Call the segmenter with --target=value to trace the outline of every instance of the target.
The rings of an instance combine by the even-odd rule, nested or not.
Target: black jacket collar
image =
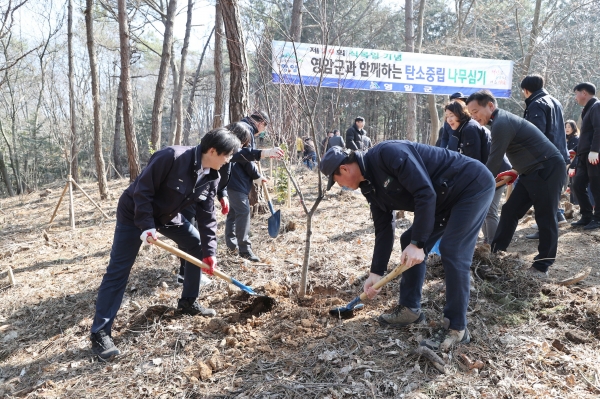
[[[592,97],[586,104],[583,109],[582,112],[582,119],[588,111],[598,100],[598,98],[596,97]]]
[[[525,103],[527,107],[534,101],[541,97],[545,96],[549,94],[546,90],[542,88],[542,89],[536,91],[529,96],[529,98],[525,99]]]

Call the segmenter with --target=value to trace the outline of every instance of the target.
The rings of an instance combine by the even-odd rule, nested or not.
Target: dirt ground
[[[293,222],[295,229],[282,231],[275,240],[267,236],[267,213],[252,218],[252,245],[264,263],[252,265],[227,252],[222,244],[224,216],[219,213],[219,269],[277,301],[273,309],[262,314],[250,297],[216,278],[201,291],[201,303],[218,311],[216,318],[182,316],[175,309],[181,288],[174,283],[179,263],[175,257],[157,247],[141,250],[132,271],[112,333],[122,355],[105,363],[90,355],[89,333],[98,288],[109,259],[117,201],[128,181],[110,181],[111,199],[99,202],[95,183],[81,185],[111,218],[106,221],[79,191],[75,193],[76,230],[70,230],[66,200],[61,204],[55,224],[47,225],[63,187],[61,182],[24,196],[0,200],[0,397],[88,398],[206,398],[592,398],[600,398],[600,305],[598,301],[600,230],[590,233],[561,226],[557,260],[551,271],[551,282],[541,284],[526,278],[520,268],[528,266],[535,255],[537,242],[525,239],[534,220],[526,218],[519,225],[509,252],[494,256],[479,250],[473,260],[471,301],[468,316],[472,342],[443,355],[445,374],[434,367],[431,360],[412,354],[421,339],[428,336],[440,320],[444,302],[443,268],[438,257],[430,256],[422,304],[429,323],[404,330],[383,328],[375,321],[379,314],[390,311],[397,303],[398,285],[394,281],[350,320],[338,320],[327,315],[332,306],[343,305],[359,294],[369,269],[374,237],[367,204],[362,195],[334,188],[325,196],[314,218],[308,296],[301,299],[296,296],[304,251],[306,219],[296,196],[290,208],[280,204],[284,227]],[[300,182],[310,205],[315,197],[316,173],[300,172]],[[564,287],[556,283],[578,273],[590,266],[593,272],[580,283]],[[397,237],[411,224],[411,213],[397,221]],[[400,256],[397,243],[389,266],[392,270]],[[17,284],[10,287],[7,267],[11,265]]]

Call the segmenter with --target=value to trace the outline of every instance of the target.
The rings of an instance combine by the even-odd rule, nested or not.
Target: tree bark
[[[293,0],[292,17],[291,25],[290,30],[290,34],[292,41],[297,42],[301,42],[302,24],[303,15],[302,14],[303,0]]]
[[[164,95],[169,69],[172,54],[173,28],[177,5],[177,0],[169,0],[166,18],[164,22],[165,28],[161,58],[161,60],[156,88],[152,115],[151,146],[151,151],[160,149],[161,144],[162,122]]]
[[[213,28],[206,42],[198,64],[190,92],[188,103],[186,108],[185,119],[183,134],[183,140],[184,145],[190,145],[189,138],[191,127],[191,114],[192,116],[195,100],[195,94],[204,57],[209,44],[213,33],[214,33],[215,29]],[[215,127],[219,127],[223,125],[219,125]],[[214,124],[214,118],[213,121]]]
[[[120,88],[122,92],[123,102],[123,111],[124,127],[129,167],[130,181],[134,181],[140,173],[138,149],[133,119],[133,108],[132,93],[130,73],[130,63],[129,24],[126,8],[126,0],[118,0],[118,13],[121,55],[121,65]]]
[[[405,0],[405,38],[406,52],[414,52],[414,31],[413,0]],[[415,141],[416,137],[416,94],[408,93],[407,96],[407,121],[406,140]]]
[[[86,0],[86,7],[85,16],[87,40],[87,45],[90,63],[91,79],[91,83],[93,102],[94,134],[94,155],[98,180],[98,186],[101,200],[108,199],[108,188],[105,170],[105,164],[102,149],[102,124],[100,102],[100,95],[98,69],[93,26],[93,0]]]
[[[179,83],[174,96],[174,110],[176,122],[176,126],[175,145],[181,145],[182,139],[183,113],[182,103],[183,91],[183,87],[185,80],[185,65],[189,43],[192,23],[193,0],[188,0],[186,28],[183,46],[181,52],[181,58],[179,74]]]
[[[0,153],[0,174],[1,174],[6,186],[8,195],[11,197],[14,196],[14,193],[9,175],[4,159],[4,154],[1,150]]]
[[[248,66],[242,29],[240,21],[238,0],[223,0],[221,4],[229,57],[230,61],[230,86],[229,109],[229,116],[230,122],[240,121],[249,112],[249,83]]]
[[[223,88],[224,84],[223,77],[223,59],[222,55],[223,51],[223,35],[224,37],[222,10],[220,0],[216,0],[215,17],[215,26],[214,30],[215,34],[214,61],[215,85],[214,110],[213,121],[212,125],[213,129],[222,126],[224,123],[224,92]],[[197,75],[199,71],[197,70]]]
[[[174,103],[177,90],[179,86],[179,77],[178,68],[175,61],[175,57],[171,57],[170,65],[171,69],[171,75],[173,83],[173,89],[171,101],[170,124],[168,137],[167,142],[169,146],[175,145],[176,128],[177,122],[175,116],[175,112]],[[172,52],[174,50],[172,47]]]
[[[120,175],[124,175],[122,162],[121,161],[121,126],[122,122],[123,102],[123,98],[121,82],[119,80],[119,84],[117,92],[117,97],[115,115],[114,137],[113,140],[113,161],[115,168]]]
[[[439,116],[437,111],[437,107],[435,97],[435,95],[428,95],[427,97],[429,113],[430,113],[431,125],[431,131],[429,143],[431,145],[435,145],[437,141],[438,137],[439,127]]]
[[[528,75],[533,55],[535,51],[536,43],[537,38],[539,33],[539,20],[542,0],[536,0],[536,2],[533,21],[529,39],[529,44],[527,52],[524,59],[523,68],[523,78]]]
[[[76,123],[76,116],[74,86],[73,48],[72,39],[73,41],[73,33],[72,29],[73,21],[73,0],[69,0],[68,5],[68,73],[70,121],[71,133],[70,173],[72,178],[77,182],[79,182],[78,168],[78,149]]]

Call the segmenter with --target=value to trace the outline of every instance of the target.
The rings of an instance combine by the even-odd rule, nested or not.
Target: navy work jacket
[[[201,241],[203,256],[207,257],[216,255],[216,230],[217,224],[214,208],[214,199],[220,178],[218,171],[212,169],[198,181],[198,174],[201,167],[201,161],[202,155],[200,145],[194,147],[180,146],[167,147],[154,153],[150,159],[148,164],[132,184],[124,191],[119,200],[117,211],[117,220],[121,223],[135,226],[142,230],[162,227],[168,225],[177,225],[183,222],[180,211],[194,203]]]
[[[426,242],[436,225],[444,226],[450,215],[452,208],[458,201],[467,187],[480,187],[483,191],[495,182],[492,176],[483,163],[449,150],[403,140],[404,141],[386,141],[374,146],[367,152],[356,152],[358,163],[365,181],[361,182],[360,189],[370,205],[375,229],[375,244],[371,268],[371,272],[382,275],[386,269],[393,248],[394,234],[392,223],[392,214],[394,210],[414,211],[411,240]]]

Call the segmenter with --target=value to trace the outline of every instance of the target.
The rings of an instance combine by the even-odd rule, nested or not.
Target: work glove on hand
[[[518,173],[514,170],[512,169],[498,174],[496,178],[496,182],[498,182],[502,181],[504,177],[509,177],[510,179],[505,184],[510,185],[514,183],[518,176]]]
[[[599,162],[599,154],[600,153],[591,151],[588,156],[588,160],[590,164],[595,165],[597,165]]]
[[[203,272],[211,276],[212,276],[214,272],[214,268],[217,264],[217,258],[214,256],[210,256],[212,257],[207,257],[202,259],[202,262],[206,264],[211,268],[209,269],[202,269]]]
[[[156,229],[154,228],[146,230],[141,234],[140,239],[143,243],[142,245],[146,245],[150,244],[147,240],[147,239],[149,236],[153,238],[154,240],[158,240],[157,239]]]
[[[364,291],[367,296],[369,299],[373,299],[381,290],[382,289],[375,289],[371,287],[383,278],[380,276],[374,273],[370,273],[370,274],[367,280],[365,281],[364,286]]]
[[[261,187],[262,183],[263,182],[268,182],[268,179],[263,176],[259,176],[259,178],[255,179],[254,178],[254,183]]]
[[[221,205],[223,215],[227,215],[229,212],[229,202],[228,197],[224,197],[219,200],[219,201]]]
[[[576,173],[576,169],[572,168],[571,167],[568,171],[568,176],[572,178],[573,177],[574,177]]]
[[[270,158],[281,159],[284,155],[284,151],[279,147],[274,147],[274,148],[262,150],[261,153],[261,158]]]
[[[571,160],[575,158],[574,157],[576,156],[576,151],[572,150],[569,150],[569,156]]]

